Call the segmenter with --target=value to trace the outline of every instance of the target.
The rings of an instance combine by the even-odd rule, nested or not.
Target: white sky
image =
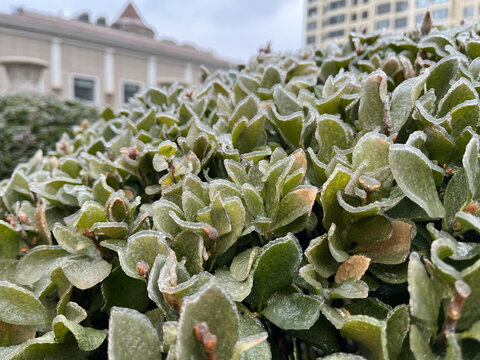
[[[235,60],[245,61],[257,52],[258,48],[271,41],[273,51],[286,51],[300,49],[302,42],[302,28],[303,0],[134,0],[133,3],[146,23],[154,28],[157,38],[169,38],[181,43],[192,43],[201,48],[213,51],[217,55]],[[108,0],[84,0],[80,2],[72,0],[0,0],[0,12],[10,12],[18,7],[71,17],[85,11],[89,12],[91,21],[100,16],[106,16],[108,25],[117,18],[126,5],[128,1]]]

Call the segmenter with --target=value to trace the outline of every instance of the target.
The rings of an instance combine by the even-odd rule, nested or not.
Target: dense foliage
[[[0,180],[11,175],[15,167],[19,163],[28,161],[40,148],[44,151],[54,150],[54,143],[64,131],[72,136],[72,125],[78,125],[85,119],[92,121],[97,119],[99,115],[95,108],[72,101],[66,101],[52,95],[42,95],[31,93],[12,93],[0,97],[0,131],[2,138],[0,145]]]
[[[479,137],[480,43],[477,24],[446,30],[435,29],[426,20],[421,28],[404,36],[353,33],[343,47],[332,46],[298,55],[279,56],[264,52],[240,70],[214,73],[191,92],[174,85],[166,91],[151,88],[120,112],[105,110],[100,121],[76,130],[75,138],[62,137],[55,154],[34,156],[27,164],[19,165],[11,178],[0,183],[0,329],[0,359],[78,358],[143,359],[279,359],[283,357],[343,359],[478,359],[480,344],[480,218],[477,214],[480,191]]]

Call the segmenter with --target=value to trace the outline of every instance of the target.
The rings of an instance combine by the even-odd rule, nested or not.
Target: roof
[[[190,45],[180,45],[170,40],[159,40],[91,23],[83,22],[31,11],[22,10],[11,14],[0,12],[0,30],[7,29],[33,33],[37,36],[53,37],[87,42],[105,47],[117,48],[153,56],[161,56],[176,60],[196,61],[208,66],[227,67],[232,61],[215,56],[212,52],[199,49]],[[138,16],[134,8],[129,4],[120,17],[126,13],[126,16],[133,16],[132,10]]]
[[[134,19],[138,20],[143,23],[138,13],[133,6],[133,4],[132,3],[128,3],[128,4],[122,13],[119,17],[120,18],[127,18]]]

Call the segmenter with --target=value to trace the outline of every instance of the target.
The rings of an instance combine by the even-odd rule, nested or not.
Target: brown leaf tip
[[[363,255],[353,255],[340,265],[335,276],[334,281],[335,283],[340,284],[348,280],[360,280],[368,268],[371,260],[367,257]]]

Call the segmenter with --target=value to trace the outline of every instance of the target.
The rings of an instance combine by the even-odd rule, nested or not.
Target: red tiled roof
[[[127,7],[125,9],[122,13],[119,18],[128,18],[137,20],[141,21],[141,19],[139,15],[133,6],[132,3],[128,3]]]

